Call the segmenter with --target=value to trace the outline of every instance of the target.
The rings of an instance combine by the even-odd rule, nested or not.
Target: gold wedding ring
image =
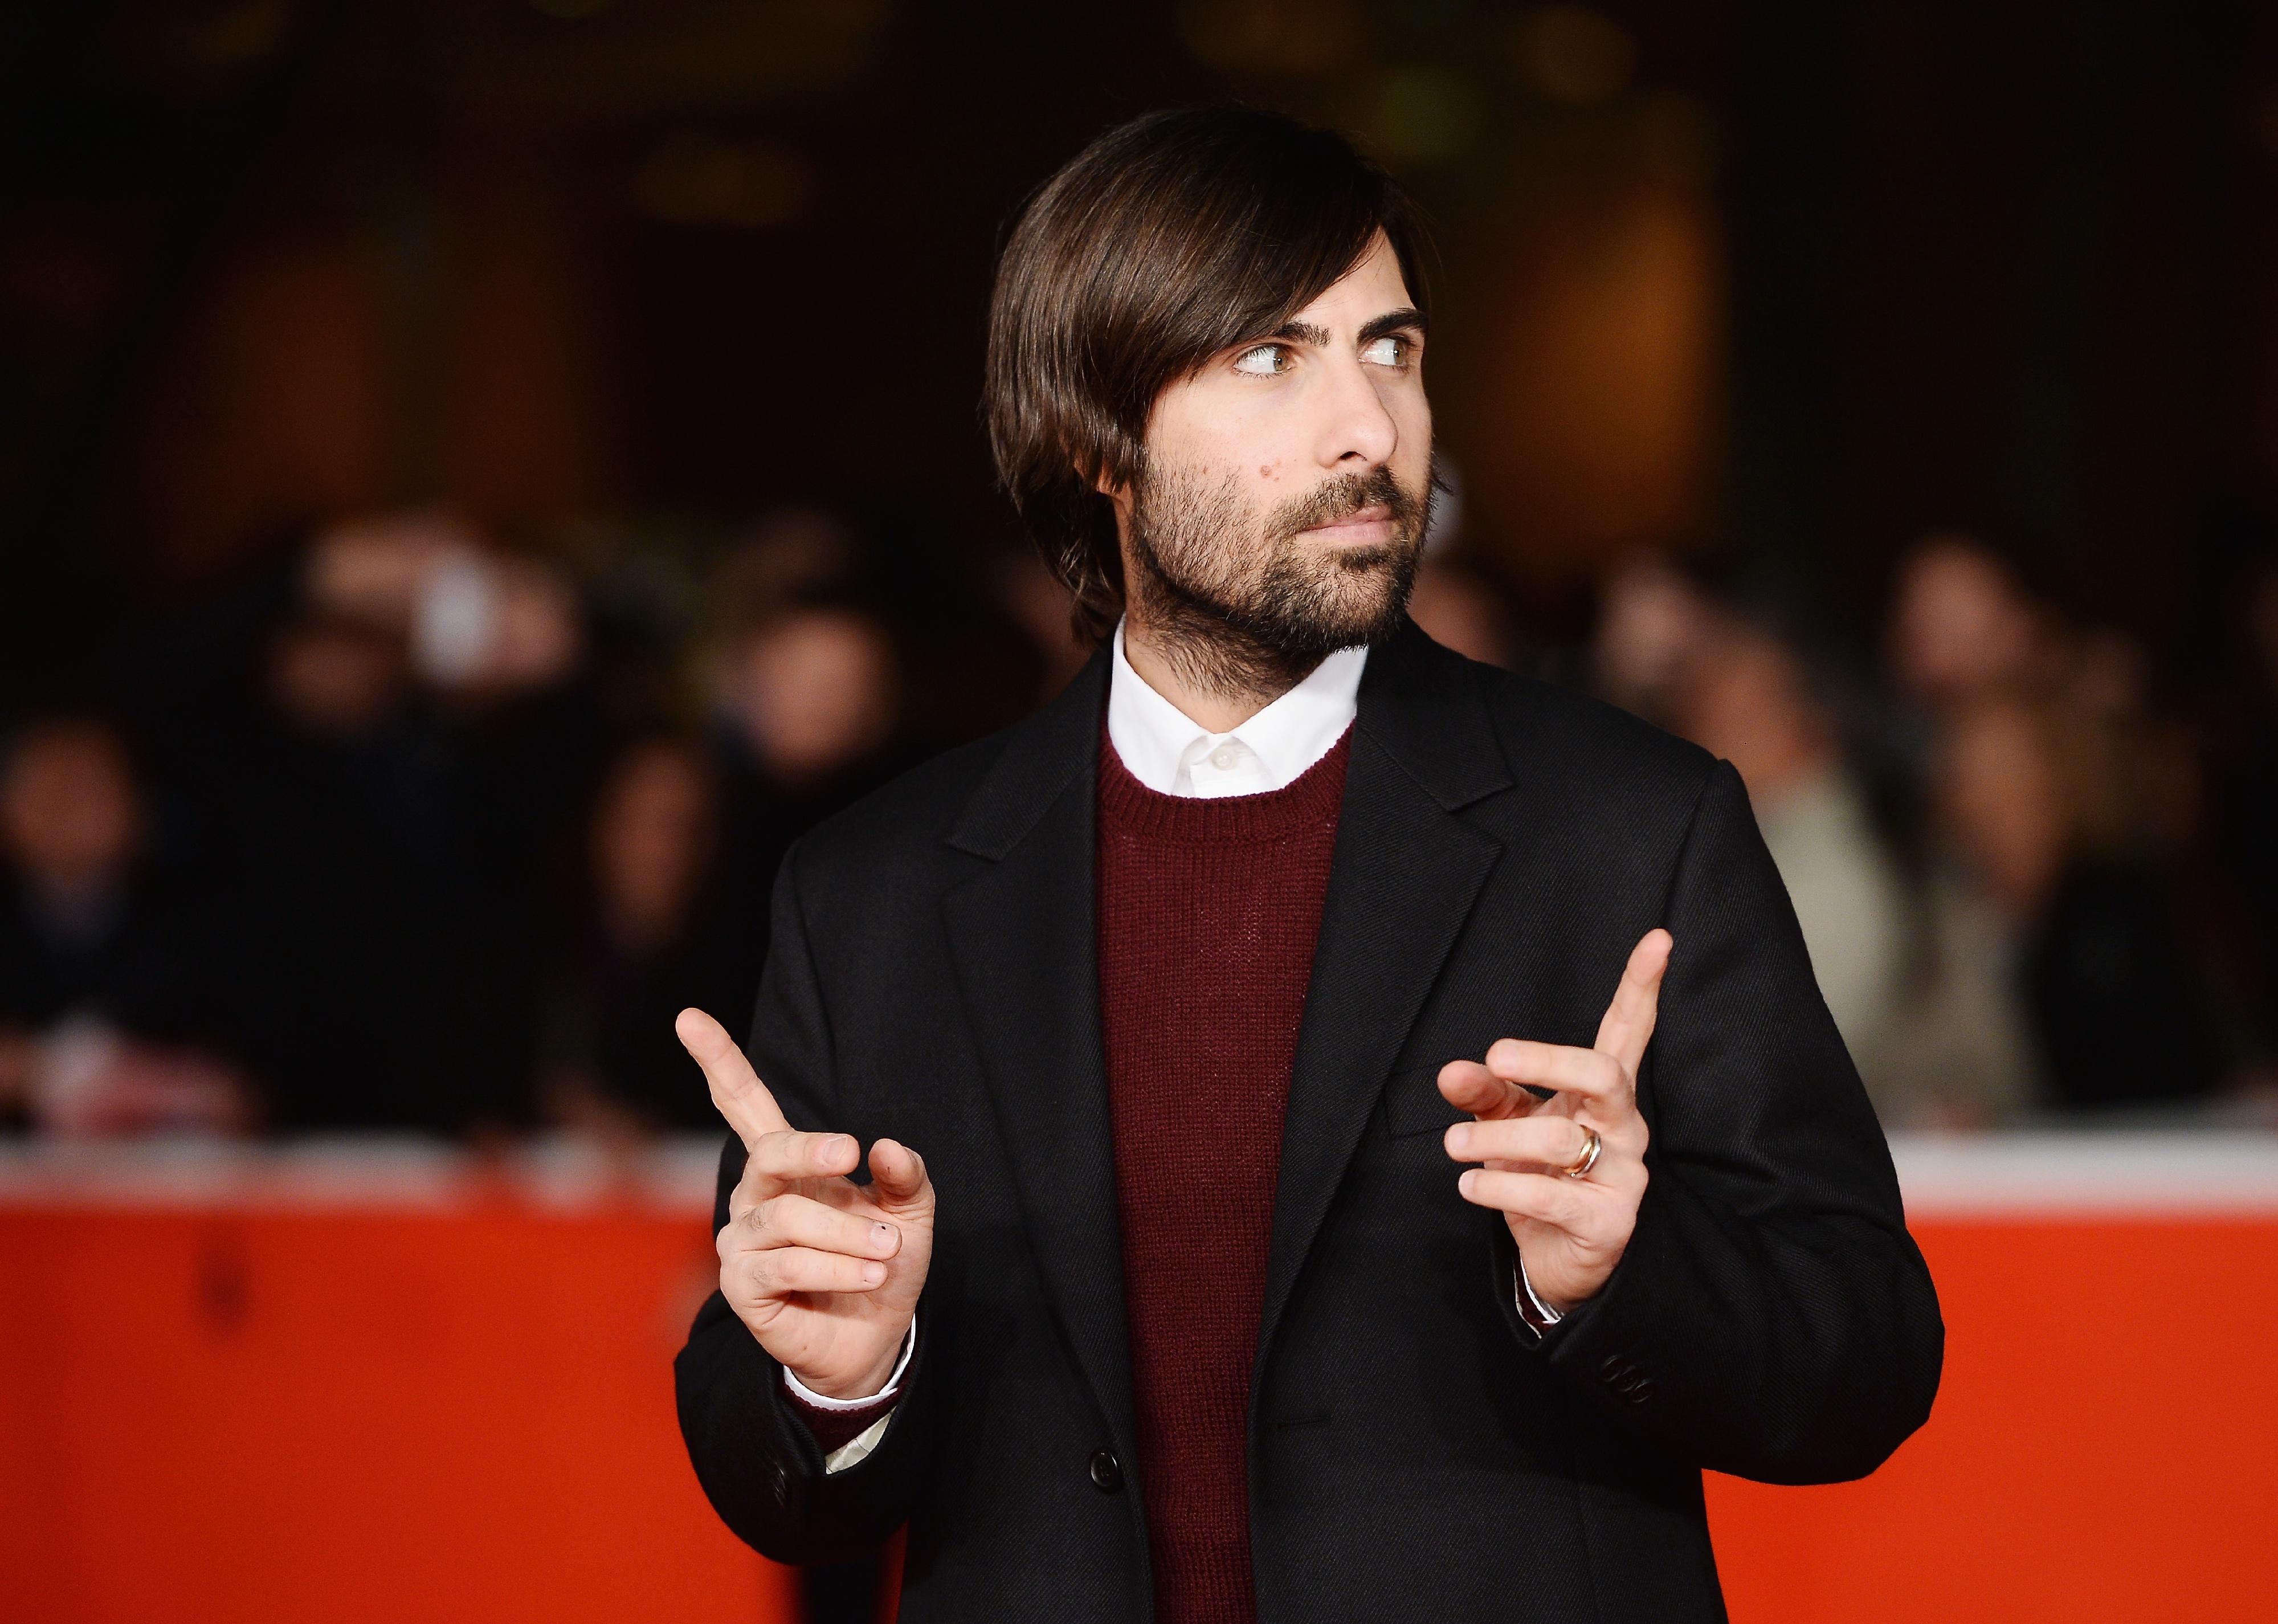
[[[1595,1129],[1586,1129],[1587,1142],[1582,1153],[1574,1162],[1560,1169],[1567,1177],[1579,1179],[1586,1177],[1598,1159],[1602,1150],[1602,1139]]]

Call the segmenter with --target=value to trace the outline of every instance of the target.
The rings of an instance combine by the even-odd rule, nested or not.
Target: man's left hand
[[[1457,1184],[1465,1200],[1502,1212],[1517,1243],[1529,1284],[1542,1303],[1562,1314],[1598,1292],[1625,1251],[1648,1178],[1643,1159],[1649,1135],[1636,1102],[1636,1075],[1656,1023],[1658,994],[1673,942],[1669,931],[1655,928],[1635,946],[1594,1044],[1589,1049],[1504,1038],[1488,1048],[1484,1061],[1449,1061],[1437,1077],[1442,1096],[1476,1120],[1449,1127],[1444,1142],[1451,1159],[1485,1164],[1463,1172]],[[1600,1138],[1600,1152],[1583,1174],[1568,1176],[1586,1158],[1593,1130]],[[1556,1091],[1547,1101],[1527,1091],[1531,1087]]]

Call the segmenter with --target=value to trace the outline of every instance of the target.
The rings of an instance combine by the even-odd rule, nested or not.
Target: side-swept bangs
[[[1111,505],[1097,486],[1128,485],[1141,473],[1146,425],[1160,391],[1231,346],[1275,332],[1349,271],[1381,231],[1396,256],[1413,303],[1426,309],[1422,225],[1405,193],[1340,136],[1253,109],[1224,107],[1150,114],[1104,134],[1047,181],[1021,215],[1000,260],[990,314],[983,413],[999,478],[1043,555],[1074,594],[1077,628],[1095,640],[1112,630],[1123,605],[1120,557]]]

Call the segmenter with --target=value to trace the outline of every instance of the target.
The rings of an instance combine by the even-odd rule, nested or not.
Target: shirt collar
[[[1150,686],[1129,664],[1124,648],[1124,625],[1119,621],[1113,637],[1107,715],[1108,737],[1127,770],[1143,785],[1162,793],[1174,793],[1182,758],[1197,739],[1213,746],[1227,738],[1238,739],[1262,762],[1272,790],[1285,786],[1325,757],[1357,715],[1357,694],[1369,650],[1364,646],[1338,650],[1326,656],[1305,678],[1229,732],[1213,735]]]

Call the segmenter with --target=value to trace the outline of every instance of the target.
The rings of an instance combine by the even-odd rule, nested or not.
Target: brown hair
[[[1048,563],[1074,595],[1076,630],[1095,641],[1110,632],[1123,606],[1121,563],[1112,505],[1096,485],[1132,483],[1143,471],[1145,426],[1161,389],[1234,344],[1274,333],[1350,269],[1380,231],[1387,237],[1416,305],[1425,307],[1422,222],[1403,191],[1340,136],[1265,111],[1230,106],[1150,114],[1103,134],[1042,187],[1018,219],[999,263],[990,315],[983,410],[999,479]]]

